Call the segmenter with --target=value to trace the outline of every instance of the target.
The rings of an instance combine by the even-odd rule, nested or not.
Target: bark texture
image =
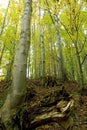
[[[59,91],[57,90],[48,94],[47,94],[38,101],[40,102],[35,103],[35,101],[37,93],[33,89],[29,89],[29,92],[27,93],[26,100],[25,99],[27,107],[24,108],[26,109],[18,114],[16,119],[20,118],[19,119],[19,124],[16,124],[15,122],[15,127],[16,125],[20,126],[21,129],[19,130],[38,130],[42,129],[43,126],[53,123],[54,125],[56,122],[57,126],[59,124],[61,128],[64,128],[64,130],[72,130],[73,123],[73,119],[72,115],[74,106],[74,101],[72,97],[66,91],[63,86],[63,89]],[[20,123],[21,121],[21,125]]]
[[[21,31],[20,38],[17,51],[16,54],[14,64],[13,77],[12,84],[8,93],[7,97],[3,106],[1,109],[1,117],[7,128],[10,130],[10,127],[9,128],[6,126],[11,126],[9,125],[11,122],[11,120],[15,115],[20,108],[24,99],[24,97],[26,89],[26,74],[27,58],[29,48],[30,40],[30,23],[31,19],[32,5],[32,0],[26,0],[25,5],[24,11],[23,14],[23,18]]]

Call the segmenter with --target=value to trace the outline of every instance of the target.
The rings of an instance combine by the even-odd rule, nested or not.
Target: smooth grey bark
[[[44,32],[42,28],[41,37],[42,49],[42,75],[44,78],[45,74],[45,52],[44,39]]]
[[[42,50],[42,74],[41,72],[42,78],[46,77],[45,76],[45,52],[44,39],[44,30],[43,28],[41,34],[41,38]],[[42,80],[42,86],[44,86],[44,79],[43,78]]]
[[[56,31],[57,43],[58,47],[58,51],[59,63],[59,72],[60,70],[59,78],[64,79],[62,80],[67,80],[67,78],[64,65],[64,61],[62,51],[62,47],[61,43],[62,45],[61,41],[58,27],[58,24],[55,20]]]
[[[30,49],[29,49],[27,61],[27,75],[26,73],[28,79],[29,77],[30,79]]]
[[[24,11],[23,14],[23,18],[21,31],[20,38],[17,51],[16,54],[14,62],[13,77],[12,84],[11,86],[4,104],[0,111],[1,112],[1,116],[2,120],[6,125],[8,121],[9,122],[11,123],[12,116],[13,117],[15,116],[17,112],[20,108],[23,102],[25,94],[26,88],[26,72],[27,62],[27,58],[30,42],[30,24],[31,20],[32,4],[32,0],[26,0],[25,5]],[[9,127],[7,124],[7,128],[10,130],[8,127]]]
[[[51,65],[48,65],[52,67],[50,67],[51,71],[51,76],[57,76],[57,71],[56,64],[56,60],[54,59],[54,55],[57,59],[56,54],[55,50],[56,52],[56,49],[54,43],[53,44],[52,39],[51,37],[50,44],[50,51],[49,49],[51,56],[51,62],[50,60],[51,64],[50,62]],[[54,54],[55,51],[55,55]]]
[[[58,77],[58,65],[56,60],[52,61],[54,62],[54,73],[55,77]],[[55,54],[56,52],[55,56],[57,60],[58,56],[57,58],[56,48],[54,44],[54,48],[53,46],[54,50]]]
[[[34,48],[33,46],[34,52],[34,78],[37,78],[37,65],[36,67],[37,61],[37,54],[36,47],[37,49],[36,43],[37,45],[36,40],[35,27],[35,20],[34,23]]]
[[[83,72],[82,67],[81,60],[78,49],[77,43],[74,43],[76,51],[77,60],[78,62],[79,71],[79,75],[78,79],[79,77],[79,82],[81,86],[81,90],[83,87],[84,83]],[[76,42],[77,42],[77,41],[76,40]]]
[[[39,6],[39,14],[38,27],[39,35],[40,33],[39,40],[40,44],[39,45],[41,48],[42,44],[41,42],[43,42],[40,40],[44,38],[40,38],[44,36],[41,36],[41,32],[42,32],[40,23],[41,15],[41,7]],[[38,72],[40,77],[44,76],[41,74],[43,73],[42,70],[42,64],[43,60],[42,62],[42,57],[40,57],[39,67],[39,71]],[[42,5],[41,4],[41,0],[38,1],[39,5]],[[43,86],[43,82],[42,80],[42,84]],[[42,47],[41,50],[42,52]],[[42,35],[43,35],[43,34],[42,33]]]

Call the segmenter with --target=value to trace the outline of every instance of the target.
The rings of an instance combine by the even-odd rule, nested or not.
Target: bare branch
[[[3,21],[0,33],[0,37],[3,33],[3,30],[5,26],[5,23],[8,11],[10,3],[10,0],[9,0],[8,4],[5,15]]]
[[[82,62],[81,64],[82,66],[85,61],[87,56],[87,53],[84,57]]]
[[[50,16],[53,24],[55,24],[55,23],[50,10],[48,10]],[[45,1],[47,6],[49,7],[48,1],[46,0]]]
[[[84,43],[82,45],[81,49],[78,53],[80,54],[82,51],[86,42],[87,38],[85,37]]]

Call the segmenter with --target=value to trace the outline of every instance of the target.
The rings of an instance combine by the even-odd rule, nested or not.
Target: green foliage
[[[39,1],[35,1],[37,0],[33,1],[32,13],[31,34],[31,43],[29,55],[29,68],[30,74],[33,78],[35,75],[35,67],[36,69],[36,73],[37,77],[41,77],[42,59],[42,49],[41,38],[41,34],[42,28],[44,31],[44,35],[45,55],[45,70],[46,74],[51,74],[51,75],[56,73],[58,77],[59,73],[59,61],[60,61],[58,53],[57,39],[56,32],[55,23],[56,17],[58,17],[57,21],[57,25],[59,30],[62,48],[63,58],[64,56],[64,62],[66,69],[67,74],[70,80],[71,79],[78,79],[79,72],[77,56],[76,55],[76,46],[74,45],[77,45],[78,50],[81,62],[82,62],[84,58],[83,58],[87,53],[87,43],[86,45],[87,39],[86,35],[87,31],[87,5],[85,1],[79,2],[81,1],[73,1],[75,0],[70,1],[66,0],[62,1],[47,0]],[[3,34],[0,38],[0,41],[3,43],[0,45],[1,49],[0,55],[1,57],[2,51],[3,46],[5,46],[5,50],[4,50],[1,64],[1,68],[5,74],[6,75],[8,67],[8,63],[14,59],[15,53],[19,39],[20,35],[22,12],[23,12],[24,2],[22,1],[17,0],[13,0],[10,4],[9,11],[8,11],[5,23]],[[0,8],[0,26],[1,28],[3,22],[4,16],[6,9]],[[87,70],[85,66],[87,65],[86,59],[82,65],[82,68],[84,76],[85,81],[86,81],[87,75]]]

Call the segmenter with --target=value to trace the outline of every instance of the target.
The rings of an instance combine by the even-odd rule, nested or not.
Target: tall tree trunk
[[[30,78],[31,73],[30,72],[30,49],[28,53],[27,64],[27,78]]]
[[[43,28],[41,34],[41,38],[42,50],[42,76],[44,79],[45,73],[45,52],[44,39],[44,30]],[[44,80],[42,80],[42,85],[44,85]]]
[[[75,47],[76,53],[76,55],[78,64],[78,68],[77,69],[79,70],[79,74],[78,79],[81,86],[81,90],[82,89],[84,84],[84,80],[82,66],[81,58],[80,54],[82,51],[84,47],[84,44],[80,51],[79,50],[79,45],[78,47],[79,39],[79,27],[77,23],[76,24],[76,19],[78,19],[79,19],[79,15],[77,15],[77,18],[75,17],[76,15],[76,7],[75,9],[76,5],[76,1],[74,1],[74,3],[71,9],[71,5],[70,8],[70,12],[71,10],[70,17],[70,21],[71,33],[72,35],[71,36],[72,44],[73,42]],[[75,37],[75,38],[72,37],[76,36]]]
[[[83,73],[81,60],[78,49],[77,43],[74,43],[76,51],[77,61],[78,61],[79,73],[79,80],[81,87],[82,90],[84,83]]]
[[[60,36],[58,26],[58,22],[55,17],[55,21],[56,35],[57,39],[58,51],[59,63],[60,77],[58,77],[64,80],[64,81],[67,80],[67,76],[65,70],[64,61],[63,57],[62,48]]]
[[[58,75],[58,64],[56,60],[53,61],[54,63],[54,76],[57,77]],[[54,46],[53,49],[54,47],[54,52],[56,53],[56,46],[55,48],[55,44]],[[57,60],[57,54],[56,54],[55,55],[55,56]]]
[[[38,30],[40,35],[38,39],[39,43],[38,42],[39,47],[39,51],[40,49],[39,54],[40,56],[39,57],[40,61],[38,67],[39,65],[38,73],[40,78],[41,76],[42,78],[42,59],[41,55],[40,55],[42,50],[41,45],[42,45],[41,42],[41,27],[40,23],[41,15],[41,0],[38,0],[39,8],[39,12],[38,25]],[[43,83],[42,82],[42,84],[43,84]]]
[[[1,116],[2,120],[5,124],[6,125],[6,129],[13,130],[10,125],[12,118],[16,115],[22,104],[24,99],[26,88],[26,72],[27,62],[27,58],[30,42],[30,23],[31,19],[32,5],[32,0],[26,0],[25,5],[25,9],[24,9],[22,25],[21,31],[20,38],[17,51],[16,54],[14,63],[13,78],[12,84],[11,86],[4,104],[0,111],[1,112]]]
[[[35,19],[34,21],[34,30],[33,28],[34,32],[34,48],[33,46],[34,54],[34,78],[37,78],[37,70],[36,66],[37,60],[37,51],[36,50],[37,48],[36,43],[37,45],[36,40],[35,27]]]

